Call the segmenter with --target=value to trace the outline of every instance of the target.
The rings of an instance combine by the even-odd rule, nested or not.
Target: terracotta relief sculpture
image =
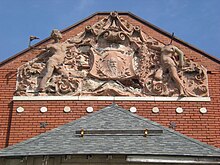
[[[178,74],[177,68],[179,67],[180,70],[182,70],[184,63],[183,56],[184,56],[183,52],[176,47],[170,44],[171,45],[166,45],[162,47],[161,47],[150,45],[149,46],[158,50],[161,51],[160,60],[161,64],[161,68],[158,69],[155,74],[155,79],[160,80],[162,80],[163,73],[167,71],[172,78],[175,83],[176,86],[179,91],[180,96],[186,96],[186,92],[184,91],[184,87]],[[176,53],[178,55],[179,61],[176,61],[175,58]]]
[[[46,63],[46,72],[41,81],[40,82],[39,87],[39,91],[41,91],[45,92],[45,90],[46,84],[49,79],[53,74],[53,72],[56,68],[58,72],[64,76],[68,77],[69,76],[68,73],[62,66],[63,63],[66,55],[66,50],[68,46],[72,46],[70,44],[64,43],[60,43],[61,38],[62,40],[62,35],[57,29],[53,30],[51,34],[51,38],[54,39],[54,43],[52,44],[47,45],[46,49],[49,53],[53,54],[52,55]]]
[[[48,45],[36,58],[20,67],[18,71],[17,88],[15,95],[83,95],[106,96],[208,96],[208,83],[206,69],[202,66],[186,58],[184,54],[180,49],[173,45],[166,45],[158,41],[142,31],[138,26],[134,26],[119,16],[116,12],[112,12],[109,16],[91,26],[86,26],[84,32],[72,37],[61,43],[62,35],[58,30],[53,30],[50,37],[54,39],[54,43]]]

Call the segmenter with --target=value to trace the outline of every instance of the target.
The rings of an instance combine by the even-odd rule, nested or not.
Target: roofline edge
[[[162,29],[138,16],[130,12],[122,12],[116,11],[120,14],[118,15],[129,15],[133,18],[146,25],[155,30],[168,37],[172,37],[172,34]],[[220,59],[207,53],[200,49],[178,38],[174,36],[173,39],[173,40],[186,46],[201,54],[210,59],[220,64]],[[110,12],[96,12],[85,18],[80,21],[76,22],[75,24],[71,25],[68,27],[61,30],[61,33],[66,32],[71,29],[88,20],[97,15],[101,15],[105,14],[106,15],[112,13]],[[33,48],[27,48],[10,57],[6,59],[1,62],[0,63],[0,67],[1,67],[8,62],[31,50]],[[46,42],[52,38],[48,37],[33,45],[33,47],[37,46]]]
[[[180,38],[174,36],[173,39],[175,41],[189,47],[190,48],[199,53],[204,55],[209,58],[218,63],[220,63],[220,59],[207,53],[200,49],[186,42],[181,39],[178,39]],[[128,12],[129,15],[133,17],[133,18],[138,20],[144,24],[148,25],[149,26],[153,29],[161,33],[166,36],[171,38],[172,36],[172,34],[166,31],[151,23],[138,16],[137,16],[134,14],[130,12]]]

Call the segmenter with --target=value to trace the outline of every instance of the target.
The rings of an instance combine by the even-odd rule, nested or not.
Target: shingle
[[[169,155],[209,156],[220,156],[220,150],[183,135],[172,130],[164,127],[154,122],[134,114],[116,105],[111,105],[99,111],[81,118],[81,119],[74,121],[57,128],[17,144],[4,149],[0,151],[0,156],[17,156],[40,155],[52,155],[75,154],[124,154]],[[122,136],[114,135],[108,136],[104,135],[94,136],[83,136],[85,137],[76,136],[75,131],[80,129],[89,130],[138,130],[142,129],[155,130],[163,130],[162,134],[154,136],[130,136],[126,135]]]

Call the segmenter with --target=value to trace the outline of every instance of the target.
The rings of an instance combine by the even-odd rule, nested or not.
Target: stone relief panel
[[[17,80],[17,86],[15,95],[20,96],[56,96],[60,95],[81,96],[174,96],[180,96],[184,97],[189,96],[208,96],[208,82],[206,69],[202,66],[186,58],[184,54],[180,49],[173,45],[166,45],[155,39],[142,31],[139,26],[134,26],[119,16],[116,12],[112,12],[109,16],[91,26],[86,26],[84,31],[77,35],[69,38],[69,39],[61,43],[62,35],[58,30],[52,30],[51,37],[54,42],[41,49],[41,53],[34,59],[25,64],[18,69]]]

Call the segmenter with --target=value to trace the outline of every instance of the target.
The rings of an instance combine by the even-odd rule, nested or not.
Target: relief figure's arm
[[[178,54],[179,58],[179,66],[182,68],[184,64],[184,54],[181,50],[176,47],[174,47],[175,52]]]

